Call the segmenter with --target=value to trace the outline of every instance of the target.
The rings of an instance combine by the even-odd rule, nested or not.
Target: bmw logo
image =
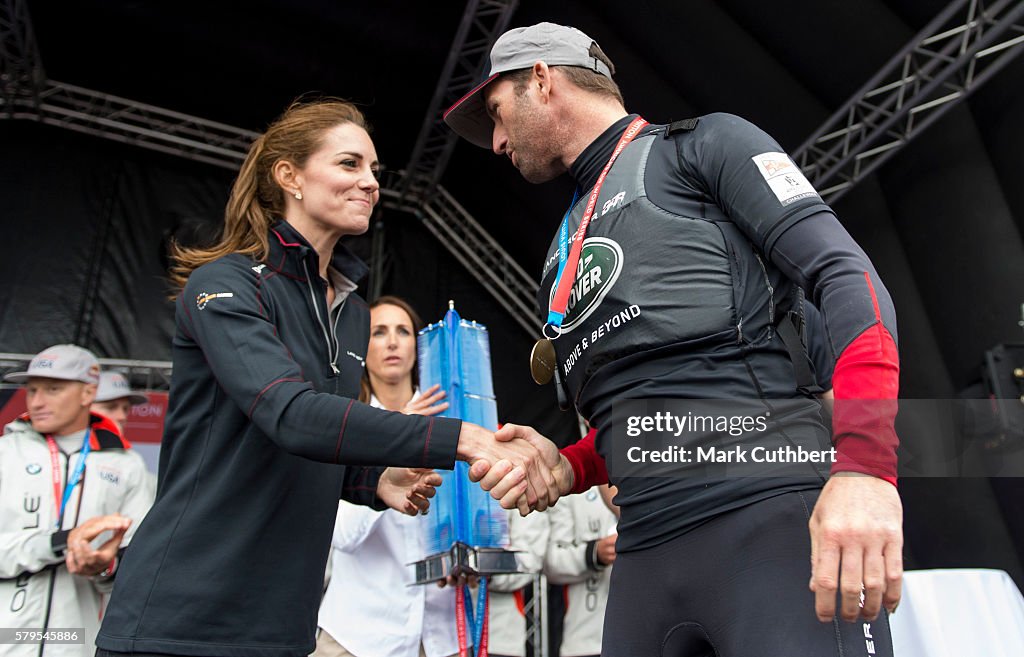
[[[31,463],[26,466],[26,472],[31,475],[35,475],[41,472],[42,468],[39,464],[35,463]]]

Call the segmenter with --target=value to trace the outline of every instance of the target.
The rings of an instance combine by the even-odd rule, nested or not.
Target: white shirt
[[[332,575],[319,612],[318,625],[356,657],[418,657],[421,642],[427,657],[442,657],[459,652],[455,620],[455,590],[449,587],[439,588],[433,584],[410,586],[414,579],[414,567],[407,565],[427,557],[425,545],[426,526],[421,516],[407,516],[391,509],[381,512],[340,501],[332,545]],[[375,396],[370,403],[374,407],[383,408]]]

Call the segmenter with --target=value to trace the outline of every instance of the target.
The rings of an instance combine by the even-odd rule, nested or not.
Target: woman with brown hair
[[[173,355],[174,368],[155,504],[119,568],[115,589],[96,643],[99,655],[141,654],[280,657],[307,655],[313,648],[322,579],[339,498],[380,508],[386,505],[411,514],[426,507],[438,475],[422,470],[372,467],[383,463],[427,469],[452,467],[456,458],[496,463],[505,458],[533,476],[543,477],[536,450],[524,442],[497,444],[489,431],[457,420],[387,412],[356,402],[369,337],[368,308],[353,291],[367,268],[338,242],[340,236],[363,233],[379,196],[377,156],[362,114],[350,103],[331,99],[294,104],[254,142],[231,190],[221,241],[208,249],[175,248],[172,278],[178,287]]]
[[[378,512],[342,501],[339,505],[332,544],[332,575],[320,608],[317,648],[312,657],[419,657],[444,657],[459,652],[455,626],[455,597],[453,589],[414,585],[414,569],[408,565],[427,555],[426,530],[420,519],[389,511]],[[371,304],[370,338],[360,400],[378,408],[433,416],[449,407],[436,384],[421,395],[418,389],[417,345],[416,332],[423,325],[417,313],[404,299],[384,295]]]

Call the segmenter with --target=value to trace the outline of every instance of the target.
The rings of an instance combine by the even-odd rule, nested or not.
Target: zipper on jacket
[[[775,310],[774,295],[775,291],[763,260],[760,255],[755,250],[754,254],[763,274],[769,297],[768,299],[769,303],[768,312],[769,310],[768,335],[772,336],[775,329]]]
[[[303,263],[307,276],[307,286],[310,292],[315,314],[322,331],[328,351],[329,364],[333,373],[337,375],[341,372],[337,366],[337,359],[340,348],[336,344],[336,339],[333,340],[319,312],[319,305],[317,302],[312,280],[313,280],[308,268],[308,264],[304,259]]]
[[[46,607],[43,620],[42,627],[45,632],[49,627],[50,618],[52,611],[52,605],[56,579],[61,563],[53,564],[50,574]],[[64,454],[64,486],[67,487],[69,482],[70,472],[71,454]],[[59,513],[57,531],[63,530],[64,513]],[[43,657],[46,642],[45,638],[40,643],[38,657]],[[83,476],[82,484],[84,487],[84,479],[85,473],[83,468],[82,478]],[[81,490],[79,496],[79,503],[81,500]]]

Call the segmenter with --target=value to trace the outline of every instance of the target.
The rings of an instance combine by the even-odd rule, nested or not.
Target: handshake
[[[455,457],[470,464],[470,479],[477,482],[507,509],[517,508],[523,517],[534,510],[543,511],[572,490],[574,478],[572,467],[554,444],[531,427],[507,424],[495,433],[473,424],[463,422]],[[426,512],[435,487],[441,483],[440,477],[430,470],[391,467],[386,470],[378,485],[377,495],[392,508],[411,515]]]

